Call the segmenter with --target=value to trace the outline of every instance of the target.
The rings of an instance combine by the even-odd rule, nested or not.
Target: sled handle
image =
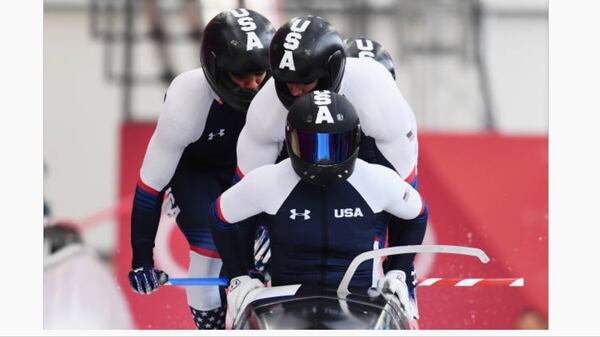
[[[167,281],[166,285],[179,286],[228,286],[229,282],[227,278],[172,278]]]
[[[339,297],[345,297],[349,294],[348,287],[353,276],[360,264],[366,261],[377,257],[395,255],[417,253],[442,253],[464,255],[477,257],[483,263],[489,262],[489,257],[481,249],[469,247],[446,245],[413,245],[409,246],[402,246],[385,248],[364,252],[356,256],[351,263],[345,273],[338,287],[337,292]]]

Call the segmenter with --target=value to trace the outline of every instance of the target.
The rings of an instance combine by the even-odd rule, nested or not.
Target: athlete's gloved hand
[[[239,314],[242,308],[241,307],[247,295],[253,290],[265,287],[263,283],[259,280],[246,275],[236,277],[231,280],[229,285],[227,298],[228,314],[235,323]]]
[[[406,283],[406,276],[404,272],[400,270],[391,270],[382,278],[378,280],[377,287],[377,291],[389,300],[397,300],[404,309],[408,317],[411,318],[418,319],[418,315],[415,308],[416,304],[409,299],[408,289]]]
[[[159,289],[161,285],[165,284],[169,278],[167,274],[161,270],[156,269],[153,267],[149,267],[141,267],[131,270],[128,275],[130,285],[133,291],[137,293],[144,294],[149,294]]]

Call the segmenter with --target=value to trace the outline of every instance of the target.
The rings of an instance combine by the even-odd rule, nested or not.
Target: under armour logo
[[[305,209],[303,213],[298,213],[296,209],[291,209],[290,212],[291,212],[290,219],[296,220],[296,216],[302,216],[304,220],[306,220],[310,219],[310,215],[311,211]]]
[[[208,140],[210,141],[218,135],[219,137],[223,137],[225,133],[225,129],[221,129],[216,133],[210,132],[208,135]]]

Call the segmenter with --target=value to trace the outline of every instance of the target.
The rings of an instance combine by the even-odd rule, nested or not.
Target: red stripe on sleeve
[[[244,175],[239,167],[240,166],[236,166],[236,174],[240,180],[241,179],[245,176]]]
[[[143,190],[155,196],[158,196],[159,193],[160,192],[147,185],[141,180],[141,176],[138,181],[138,184],[142,190]]]
[[[413,181],[417,174],[417,167],[416,164],[410,173],[406,179],[405,177],[405,181],[410,184]]]
[[[229,223],[224,217],[221,208],[221,197],[219,196],[216,203],[217,214],[219,218],[222,222]]]

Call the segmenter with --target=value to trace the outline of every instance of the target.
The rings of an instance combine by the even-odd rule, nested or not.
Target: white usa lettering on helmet
[[[331,104],[331,99],[330,92],[329,90],[325,90],[319,91],[321,90],[315,90],[314,93],[314,98],[315,104],[320,105],[327,105]]]
[[[319,107],[316,118],[315,124],[320,124],[324,121],[328,123],[334,123],[334,120],[328,107],[329,104],[331,104],[331,99],[330,92],[327,90],[320,91],[316,90],[318,91],[314,91],[314,100],[315,104]]]
[[[248,16],[251,14],[247,10],[243,8],[235,9],[230,11],[234,17],[238,18],[237,22],[240,26],[242,31],[246,32],[246,50],[249,51],[255,48],[260,49],[264,48],[262,43],[256,34],[255,31],[257,27],[252,17]]]
[[[291,32],[286,35],[285,40],[286,42],[282,45],[285,49],[284,54],[280,62],[279,67],[281,69],[289,68],[289,70],[296,71],[293,56],[293,51],[299,47],[300,40],[302,39],[302,31],[303,33],[312,21],[306,20],[296,19],[292,24],[290,28]]]
[[[374,48],[372,41],[367,39],[358,39],[357,42],[357,47],[360,51],[358,55],[359,55],[359,58],[367,57],[372,58],[376,57],[372,51]],[[364,40],[364,45],[363,43]]]

